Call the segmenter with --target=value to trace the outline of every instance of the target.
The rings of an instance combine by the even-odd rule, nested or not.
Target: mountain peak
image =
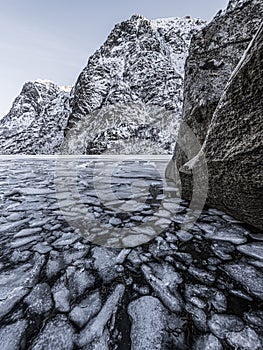
[[[65,148],[65,152],[74,153],[75,128],[76,124],[80,125],[80,120],[85,122],[85,128],[76,129],[80,139],[85,139],[84,145],[80,152],[87,153],[107,152],[119,149],[120,141],[125,135],[140,142],[145,135],[146,129],[152,130],[152,135],[148,136],[150,145],[151,138],[155,138],[155,143],[159,145],[160,152],[171,152],[176,132],[176,126],[181,117],[184,67],[192,34],[201,29],[206,22],[199,19],[194,19],[189,16],[182,18],[169,18],[150,20],[140,15],[134,15],[128,20],[116,25],[103,45],[90,59],[80,76],[74,89],[74,95],[72,103],[72,114],[70,115],[66,140],[69,147]],[[156,126],[158,113],[162,109],[166,111],[170,111],[173,116],[166,120],[164,130],[157,131]],[[140,122],[142,116],[146,115],[150,107],[152,107],[151,115],[157,115],[146,123]],[[118,125],[117,143],[112,135],[116,133],[116,125]],[[134,153],[138,151],[132,147]],[[171,136],[169,142],[167,136]]]
[[[147,20],[149,20],[147,18],[140,14],[135,14],[131,16],[130,21]]]

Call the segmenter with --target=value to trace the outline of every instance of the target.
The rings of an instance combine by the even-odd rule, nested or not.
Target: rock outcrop
[[[226,87],[212,119],[205,142],[199,154],[193,159],[180,168],[181,178],[184,195],[188,199],[191,195],[192,180],[189,172],[202,166],[201,159],[205,156],[209,174],[209,188],[207,201],[209,205],[217,207],[254,226],[263,229],[263,171],[262,166],[263,152],[262,141],[263,125],[262,121],[263,107],[262,93],[263,81],[263,23],[258,32],[232,76]]]
[[[193,37],[189,50],[189,56],[186,63],[185,72],[185,85],[184,96],[183,119],[185,123],[189,126],[196,136],[201,145],[203,144],[214,112],[222,95],[224,89],[233,71],[237,65],[256,32],[263,17],[263,4],[262,0],[231,0],[226,10],[219,12],[211,22]],[[178,167],[182,166],[187,160],[185,154],[178,149],[175,156]],[[181,143],[192,144],[181,132]],[[196,149],[190,149],[192,157],[196,155]]]
[[[70,87],[60,87],[52,82],[44,80],[36,80],[38,81],[25,83],[19,96],[16,98],[10,111],[0,122],[0,154],[52,154],[58,151],[64,137],[64,131],[66,127],[70,111]]]
[[[70,115],[63,152],[68,153],[96,154],[107,153],[115,154],[124,153],[142,153],[146,154],[163,153],[172,153],[176,137],[178,124],[182,112],[184,73],[184,66],[187,55],[191,37],[199,29],[204,26],[205,22],[199,19],[192,19],[191,17],[150,20],[136,14],[129,20],[116,25],[106,41],[102,46],[89,60],[87,65],[80,75],[74,89],[74,95],[72,103],[72,114]],[[76,145],[76,138],[83,141],[81,145]]]

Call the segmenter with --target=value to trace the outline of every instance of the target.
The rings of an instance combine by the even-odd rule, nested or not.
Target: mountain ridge
[[[34,134],[37,128],[38,113],[43,114],[43,108],[37,104],[37,114],[34,107],[29,118],[34,120],[35,127],[28,129],[25,123],[22,131],[21,119],[24,114],[23,97],[15,99],[16,108],[12,107],[7,117],[13,119],[13,124],[19,124],[19,128],[8,127],[5,116],[0,122],[0,150],[1,154],[23,153],[27,154],[60,153],[60,148],[68,153],[75,154],[74,141],[70,142],[73,148],[65,149],[71,134],[72,127],[81,119],[87,127],[85,144],[92,144],[93,148],[82,148],[80,152],[84,154],[106,152],[127,152],[121,136],[125,133],[132,141],[131,147],[135,153],[140,152],[140,148],[136,150],[132,145],[136,141],[145,143],[144,152],[149,153],[154,146],[158,153],[172,153],[177,125],[181,114],[183,94],[183,69],[192,34],[206,23],[200,19],[193,19],[188,16],[184,18],[175,17],[164,19],[149,20],[140,15],[134,15],[128,20],[117,24],[111,32],[103,45],[89,58],[88,63],[79,76],[70,94],[67,90],[68,97],[64,96],[65,110],[59,101],[60,115],[64,116],[64,124],[58,114],[55,118],[54,123],[58,118],[66,138],[64,143],[60,133],[58,139],[62,142],[55,142],[51,148],[49,138],[44,146],[39,146]],[[134,115],[133,109],[138,110],[139,105],[143,111],[142,115],[146,115],[150,105],[156,110],[153,114],[159,114],[162,107],[164,115],[167,109],[173,111],[174,115],[170,117],[171,122],[165,126],[165,135],[171,130],[170,134],[155,140],[154,134],[162,131],[159,126],[149,139],[147,127],[154,128],[148,124],[138,123],[137,116],[132,124],[129,116],[123,121],[124,127],[120,131],[120,140],[118,145],[118,138],[111,139],[110,135],[115,131],[117,121],[111,117],[108,121],[108,127],[100,133],[92,134],[88,124],[88,118],[94,119],[92,113],[100,114],[101,120],[106,118],[115,105],[117,110],[126,107],[125,115]],[[48,116],[52,116],[50,100],[47,99],[49,112],[44,119],[48,120]],[[5,139],[9,131],[13,136],[8,143]],[[15,129],[19,129],[18,140],[15,136]],[[99,120],[95,130],[101,129]],[[35,107],[36,102],[33,96],[32,103]],[[24,138],[29,138],[23,147]],[[50,128],[45,132],[50,135]],[[95,145],[97,139],[102,141]],[[24,135],[21,140],[21,131]],[[54,111],[58,109],[53,105]],[[105,111],[104,116],[100,110]],[[52,136],[56,138],[55,131]],[[104,147],[107,142],[109,146]],[[141,131],[145,129],[145,134]],[[36,89],[32,86],[32,90]]]

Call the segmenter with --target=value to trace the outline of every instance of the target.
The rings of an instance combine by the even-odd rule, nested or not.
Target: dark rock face
[[[66,133],[66,137],[64,153],[100,154],[108,152],[112,154],[125,153],[158,154],[172,153],[176,137],[176,132],[182,112],[184,73],[184,66],[187,55],[191,37],[198,30],[206,23],[202,20],[189,17],[149,20],[141,16],[133,16],[131,19],[116,25],[106,41],[102,46],[89,60],[87,65],[80,75],[74,89],[74,95],[72,103],[72,112],[70,116],[68,125],[69,129]],[[83,146],[79,148],[76,144],[76,138],[83,140]],[[170,111],[170,116],[165,115],[165,111]]]
[[[36,80],[38,81],[25,83],[19,96],[16,98],[10,111],[0,122],[0,154],[53,154],[58,150],[64,136],[64,130],[66,126],[70,110],[70,97],[69,88],[60,87],[50,81]]]
[[[260,0],[234,0],[229,2],[227,9],[219,12],[210,24],[193,36],[189,51],[189,56],[186,63],[183,119],[196,135],[201,145],[203,144],[214,112],[222,95],[224,88],[232,73],[257,30],[262,19],[263,15],[263,2]],[[175,156],[178,167],[184,164],[187,160],[182,152],[177,151]],[[192,149],[193,157],[196,153]],[[186,139],[182,142],[188,142]]]
[[[180,170],[185,196],[190,197],[191,177],[188,171],[199,167],[202,154],[205,155],[209,173],[209,181],[208,204],[220,208],[245,221],[261,229],[263,228],[263,177],[262,160],[263,156],[262,147],[262,139],[263,125],[262,121],[263,105],[262,95],[263,77],[263,24],[257,34],[227,85],[223,95],[213,117],[202,151],[190,162],[185,164]]]

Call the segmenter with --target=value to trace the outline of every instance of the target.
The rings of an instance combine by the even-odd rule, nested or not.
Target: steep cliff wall
[[[219,12],[211,22],[194,36],[191,43],[185,69],[185,85],[184,96],[183,119],[195,134],[201,145],[204,141],[214,112],[220,99],[225,86],[232,73],[258,29],[260,22],[263,17],[263,0],[231,0],[226,10]],[[178,167],[182,166],[187,160],[184,153],[177,148],[175,158]],[[191,141],[181,132],[181,143],[190,145]],[[192,157],[196,155],[196,149],[190,149]]]
[[[263,229],[263,144],[262,140],[263,130],[263,101],[262,97],[263,85],[263,22],[258,32],[240,63],[234,72],[225,89],[222,97],[212,119],[205,142],[200,153],[193,159],[180,168],[180,172],[184,197],[191,198],[192,179],[191,173],[197,168],[202,166],[203,153],[205,157],[209,173],[209,189],[207,203],[221,209],[254,226]]]
[[[75,86],[72,104],[72,112],[69,119],[68,129],[63,147],[63,153],[99,154],[104,153],[116,154],[123,153],[140,153],[144,154],[167,153],[172,153],[176,138],[178,125],[182,114],[184,75],[184,66],[190,42],[192,35],[205,25],[204,21],[190,17],[149,20],[142,16],[136,14],[128,20],[116,25],[106,41],[98,51],[90,57],[87,65],[80,75]],[[169,115],[165,111],[170,111]],[[77,143],[77,139],[82,141]]]

